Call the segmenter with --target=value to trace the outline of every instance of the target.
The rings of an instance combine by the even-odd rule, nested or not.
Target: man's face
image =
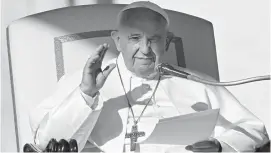
[[[145,13],[147,14],[136,16],[136,19],[132,20],[127,25],[119,27],[118,36],[118,41],[115,41],[118,49],[123,55],[125,64],[128,69],[135,74],[140,77],[144,77],[145,78],[155,73],[155,66],[159,63],[160,57],[165,53],[166,38],[167,30],[165,24],[152,18],[152,14]]]

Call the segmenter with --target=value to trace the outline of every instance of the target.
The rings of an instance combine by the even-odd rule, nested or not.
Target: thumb
[[[116,64],[111,64],[109,65],[104,69],[102,73],[103,73],[104,79],[106,79],[111,72],[116,66]]]
[[[184,148],[187,150],[192,151],[193,150],[193,146],[191,145],[189,145]]]

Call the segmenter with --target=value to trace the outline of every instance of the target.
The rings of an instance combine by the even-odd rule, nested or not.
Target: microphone
[[[234,81],[224,82],[218,82],[214,81],[206,80],[194,75],[178,69],[174,68],[172,65],[164,63],[161,63],[156,66],[156,70],[158,71],[161,76],[166,75],[172,75],[178,77],[183,78],[201,83],[206,84],[217,86],[232,86],[244,84],[258,81],[269,80],[271,79],[269,75],[260,76],[243,79]]]

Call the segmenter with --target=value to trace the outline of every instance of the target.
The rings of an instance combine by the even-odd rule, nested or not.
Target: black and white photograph
[[[102,153],[151,153],[236,152],[270,152],[270,136],[271,132],[270,117],[270,84],[270,1],[265,0],[111,0],[1,0],[1,148],[1,152],[79,152]]]

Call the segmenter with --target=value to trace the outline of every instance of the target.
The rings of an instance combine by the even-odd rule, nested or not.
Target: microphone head
[[[159,72],[160,76],[163,71],[162,68],[164,64],[165,63],[159,63],[155,68],[156,71]]]
[[[187,78],[188,74],[189,76],[190,74],[182,70],[177,69],[172,66],[172,65],[165,63],[161,63],[156,66],[156,70],[158,71],[160,75],[172,75],[184,78]]]
[[[164,63],[159,63],[156,67],[155,69],[159,72],[160,75],[165,75],[167,69],[168,70],[174,70],[174,69],[170,64]]]

